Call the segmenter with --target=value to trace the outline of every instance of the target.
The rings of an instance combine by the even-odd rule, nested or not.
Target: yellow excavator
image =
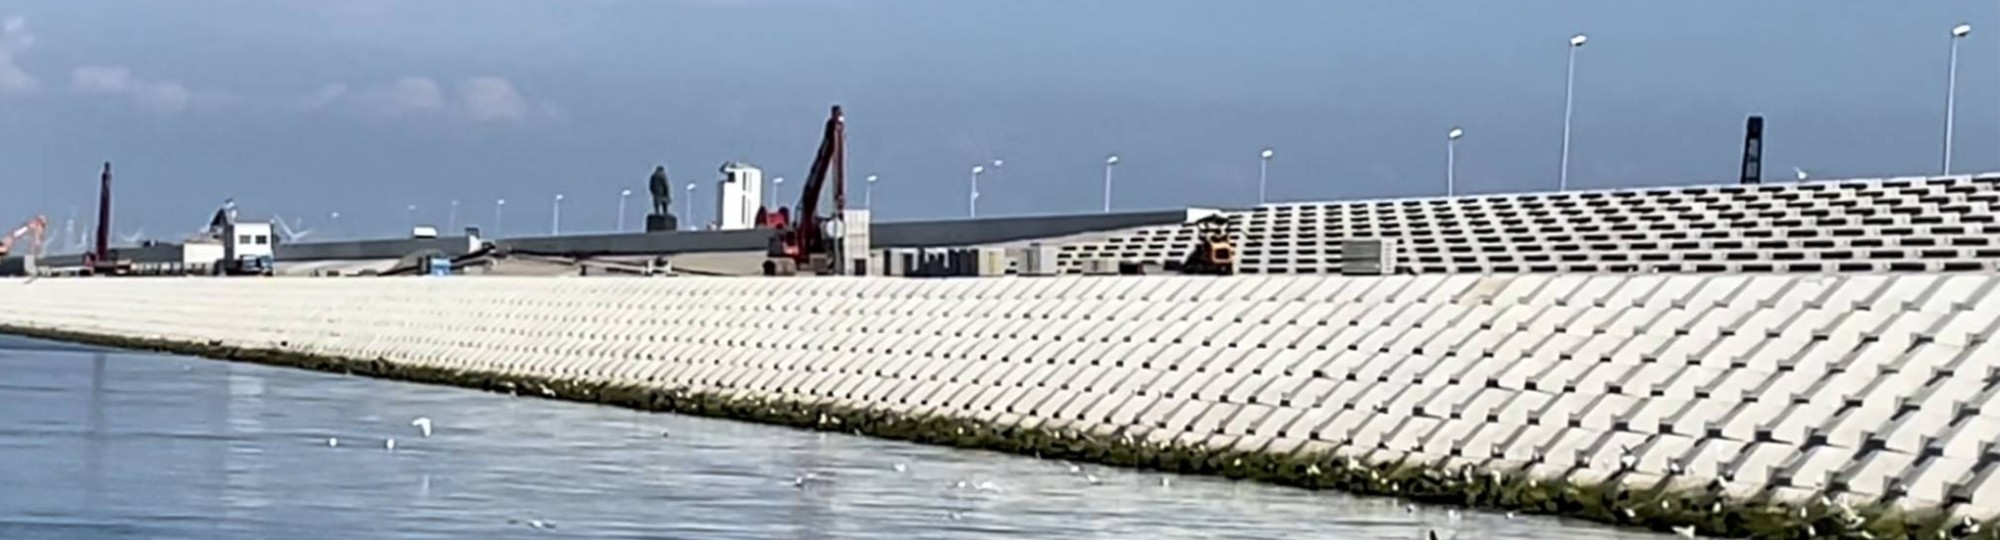
[[[1213,214],[1197,220],[1194,224],[1196,228],[1195,241],[1193,248],[1182,264],[1180,271],[1185,274],[1214,275],[1233,275],[1236,270],[1236,261],[1237,251],[1233,243],[1232,236],[1231,220],[1220,214]]]

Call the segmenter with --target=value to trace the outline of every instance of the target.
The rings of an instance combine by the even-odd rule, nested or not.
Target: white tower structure
[[[723,176],[718,182],[717,196],[716,225],[719,230],[737,230],[754,228],[758,225],[754,221],[763,200],[761,190],[763,182],[762,170],[750,164],[732,161],[723,164],[720,169]]]

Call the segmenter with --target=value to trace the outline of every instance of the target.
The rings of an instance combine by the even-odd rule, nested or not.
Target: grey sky
[[[1445,129],[1462,123],[1460,188],[1471,193],[1552,188],[1557,170],[1566,38],[1581,30],[1592,38],[1580,53],[1572,184],[1599,187],[1729,180],[1744,116],[1756,111],[1769,117],[1768,178],[1787,178],[1794,164],[1826,177],[1931,173],[1938,167],[1949,27],[1964,20],[1978,27],[1961,49],[1958,169],[2000,170],[2000,7],[1993,2],[1474,0],[1403,1],[937,0],[0,0],[0,17],[22,20],[0,49],[0,221],[43,212],[59,225],[74,206],[87,229],[98,161],[118,166],[118,229],[165,237],[198,227],[221,199],[234,195],[248,215],[295,215],[318,227],[339,210],[341,236],[395,234],[415,203],[426,221],[442,223],[448,200],[462,199],[461,223],[491,222],[493,199],[509,198],[507,232],[546,231],[552,195],[564,192],[567,231],[610,229],[620,188],[640,190],[653,164],[667,163],[677,183],[711,183],[722,160],[748,159],[774,175],[803,178],[829,103],[848,109],[851,176],[882,175],[875,205],[884,219],[962,216],[969,166],[1001,156],[1008,166],[984,182],[983,215],[1096,211],[1104,154],[1120,153],[1118,207],[1143,208],[1254,203],[1258,148],[1275,145],[1271,192],[1276,200],[1375,197],[1441,193]]]

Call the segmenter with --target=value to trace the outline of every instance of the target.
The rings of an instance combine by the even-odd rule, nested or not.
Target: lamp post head
[[[685,189],[690,192],[695,190],[698,184],[692,183],[687,184]]]
[[[1967,36],[1972,29],[1971,25],[1967,23],[1962,23],[1952,28],[1952,36],[1956,38],[1961,38]]]
[[[781,184],[786,180],[782,177],[775,177],[773,181],[774,184]]]
[[[1004,160],[1000,159],[994,159],[992,162],[993,167],[998,168],[1004,166]]]
[[[416,210],[417,206],[413,204],[407,206],[407,210],[412,212]]]
[[[1108,165],[1114,165],[1118,163],[1120,159],[1116,154],[1109,154],[1104,162]]]
[[[1273,149],[1266,148],[1261,151],[1260,155],[1261,159],[1271,159],[1274,155]]]
[[[981,165],[975,165],[972,169],[972,174],[976,175],[981,174],[985,171],[985,167]]]
[[[1452,127],[1447,134],[1449,140],[1456,140],[1460,138],[1465,134],[1461,127]]]
[[[1570,38],[1569,42],[1571,47],[1581,47],[1586,43],[1588,38],[1585,34],[1579,33]]]
[[[868,175],[865,180],[869,183],[875,183],[879,178],[875,175]]]
[[[506,200],[503,198],[501,199],[497,199],[496,204],[497,205],[503,206],[506,204]]]
[[[623,189],[621,192],[621,197],[626,196],[628,196],[633,192],[629,189]]]
[[[335,212],[331,212],[330,217],[332,219],[338,219],[340,216],[340,212],[336,211]]]

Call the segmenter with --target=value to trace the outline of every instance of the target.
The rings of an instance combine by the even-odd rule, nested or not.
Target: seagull
[[[384,446],[386,450],[393,451],[396,447],[396,441],[392,438],[385,440]]]
[[[340,441],[336,438],[328,438],[326,441],[327,446],[332,447],[337,447]]]
[[[1683,538],[1695,538],[1696,528],[1692,525],[1686,525],[1688,526],[1673,527],[1672,530],[1675,534]]]
[[[1160,486],[1164,488],[1167,487],[1171,487],[1171,477],[1162,477],[1160,482]]]
[[[1504,518],[1508,520],[1512,520],[1516,517],[1516,513],[1511,511],[1504,513]]]
[[[432,432],[432,421],[427,417],[420,416],[411,421],[410,425],[418,427],[423,437],[427,438],[431,436]]]
[[[899,462],[893,465],[893,471],[900,473],[907,472],[907,464]]]
[[[1101,484],[1101,480],[1093,474],[1086,474],[1085,478],[1087,482],[1093,485],[1097,485]]]

